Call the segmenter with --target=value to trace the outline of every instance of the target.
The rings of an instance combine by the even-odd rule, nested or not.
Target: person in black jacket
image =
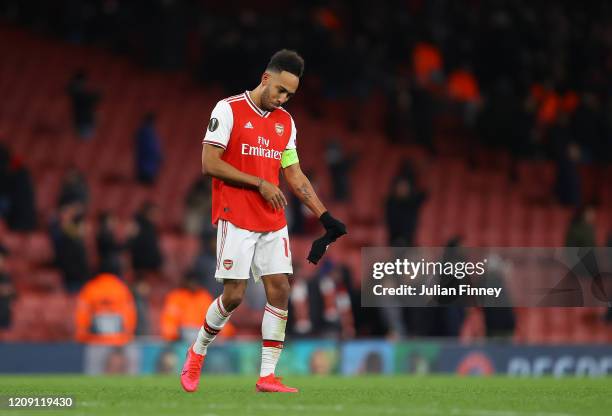
[[[10,328],[12,320],[12,316],[11,305],[16,296],[16,292],[10,277],[5,271],[4,262],[4,258],[7,256],[8,252],[4,246],[0,245],[0,331],[5,330]]]
[[[401,176],[394,179],[391,192],[386,202],[386,220],[390,245],[395,246],[412,246],[414,243],[414,234],[416,230],[420,208],[426,197],[425,192],[415,192],[410,181]]]
[[[120,242],[115,235],[116,219],[110,212],[102,212],[99,217],[99,226],[96,238],[96,243],[99,260],[99,267],[100,271],[109,272],[118,275],[122,275],[121,258],[122,252],[127,248],[127,244]]]
[[[8,177],[8,210],[6,216],[7,224],[12,231],[33,231],[36,227],[36,208],[34,184],[29,171],[24,164],[21,158],[14,155],[10,162]]]
[[[9,167],[10,157],[10,153],[8,149],[4,144],[0,143],[0,218],[4,218],[7,214],[10,206],[9,184],[10,178]]]
[[[67,87],[67,92],[71,101],[74,127],[80,138],[87,140],[93,136],[95,125],[95,111],[101,96],[96,92],[90,89],[87,84],[87,73],[83,70],[79,70],[72,77]]]
[[[145,272],[157,272],[161,268],[163,260],[160,248],[156,224],[157,208],[152,202],[145,202],[140,210],[136,215],[137,230],[130,242],[130,247],[132,258],[132,265],[137,276]]]
[[[60,195],[58,201],[58,206],[62,206],[74,203],[80,203],[84,206],[87,206],[89,199],[89,190],[87,182],[83,174],[77,168],[71,168],[64,177],[61,187]]]
[[[64,206],[60,210],[58,220],[51,227],[51,238],[54,243],[55,255],[55,264],[63,273],[65,286],[68,291],[72,293],[78,292],[85,283],[90,277],[90,272],[85,243],[84,208],[81,204],[76,203]]]

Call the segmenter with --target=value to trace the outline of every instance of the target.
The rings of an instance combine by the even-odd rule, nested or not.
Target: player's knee
[[[238,292],[232,292],[230,293],[224,293],[222,300],[225,308],[228,312],[230,312],[237,308],[241,303],[245,294]]]
[[[246,288],[246,284],[242,284],[242,282],[238,283],[232,284],[225,284],[222,298],[223,304],[227,311],[231,311],[237,308],[241,303],[243,299]]]
[[[281,280],[275,281],[271,288],[273,292],[273,297],[279,300],[285,300],[289,298],[290,292],[290,285],[288,279],[283,279]]]

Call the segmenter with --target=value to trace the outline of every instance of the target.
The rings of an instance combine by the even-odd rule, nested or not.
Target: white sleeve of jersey
[[[292,117],[291,118],[291,133],[290,138],[285,149],[286,150],[296,149],[296,139],[297,133],[294,121]]]
[[[233,125],[233,113],[230,105],[226,100],[221,100],[216,105],[212,111],[210,120],[207,127],[205,136],[203,140],[203,144],[208,144],[217,146],[225,149],[227,147],[230,137]]]

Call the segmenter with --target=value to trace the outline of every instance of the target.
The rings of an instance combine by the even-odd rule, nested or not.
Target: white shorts
[[[249,271],[251,271],[256,282],[263,276],[274,274],[293,274],[290,246],[289,242],[287,225],[280,230],[269,232],[254,232],[237,227],[228,221],[220,219],[218,223],[217,240],[217,264],[215,276],[216,280],[221,281],[225,279],[249,279]]]

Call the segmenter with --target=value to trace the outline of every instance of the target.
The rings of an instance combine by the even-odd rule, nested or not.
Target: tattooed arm
[[[301,201],[304,204],[317,216],[325,228],[326,232],[323,236],[315,240],[312,244],[307,260],[313,264],[317,264],[324,254],[329,246],[339,238],[347,233],[346,226],[340,221],[332,217],[325,207],[318,198],[310,182],[301,169],[298,161],[284,168],[283,172],[286,179],[292,190]]]
[[[327,211],[327,210],[316,194],[309,180],[302,171],[298,162],[283,169],[284,176],[294,194],[299,198],[301,202],[309,208],[318,218]]]

